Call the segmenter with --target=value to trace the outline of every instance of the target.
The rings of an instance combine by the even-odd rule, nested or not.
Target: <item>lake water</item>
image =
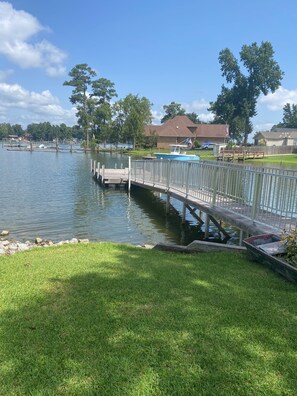
[[[37,152],[27,152],[9,151],[0,147],[1,176],[0,181],[0,206],[1,210],[0,225],[0,230],[10,230],[9,238],[21,241],[34,240],[37,236],[45,239],[50,239],[56,242],[66,239],[77,238],[87,238],[93,241],[109,241],[139,244],[154,244],[160,242],[171,242],[181,244],[187,244],[196,239],[202,238],[201,228],[189,217],[186,225],[181,227],[181,216],[175,211],[166,216],[164,198],[157,196],[146,190],[132,188],[130,196],[125,189],[113,188],[102,188],[92,177],[90,170],[90,162],[91,158],[112,168],[116,162],[118,167],[127,166],[128,158],[123,155],[73,153]],[[228,230],[235,235],[235,231]]]

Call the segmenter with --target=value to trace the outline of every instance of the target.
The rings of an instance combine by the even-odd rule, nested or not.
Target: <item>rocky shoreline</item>
[[[73,238],[70,240],[65,240],[55,243],[50,240],[44,240],[40,238],[36,238],[34,242],[28,241],[24,242],[9,240],[5,238],[0,238],[0,255],[11,255],[20,252],[29,250],[33,248],[40,247],[60,246],[66,244],[89,243],[89,239],[81,239]],[[1,232],[0,236],[4,236]]]

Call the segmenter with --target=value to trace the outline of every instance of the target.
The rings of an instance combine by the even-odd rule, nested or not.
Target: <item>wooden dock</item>
[[[240,161],[244,161],[250,159],[259,159],[264,158],[264,152],[262,151],[251,151],[239,149],[231,150],[225,150],[225,149],[220,152],[218,156],[216,157],[218,161],[226,161],[230,162],[235,160]]]
[[[126,186],[128,183],[128,177],[129,173],[128,168],[112,168],[114,169],[106,168],[103,164],[100,168],[100,163],[96,163],[96,161],[91,161],[91,172],[93,173],[94,177],[101,185],[106,186],[112,185],[115,186]]]

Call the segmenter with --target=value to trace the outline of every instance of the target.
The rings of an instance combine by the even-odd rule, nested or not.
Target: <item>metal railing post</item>
[[[167,177],[166,183],[166,187],[167,191],[169,190],[170,186],[171,171],[171,167],[172,161],[170,160],[168,161],[167,162],[167,170],[166,174],[167,172],[166,179]]]
[[[260,173],[256,173],[255,177],[255,181],[253,198],[252,205],[251,218],[254,223],[255,219],[256,215],[260,200],[262,185],[262,176]]]
[[[143,170],[143,185],[145,181],[145,163],[143,160],[143,168],[142,166]]]
[[[189,188],[189,175],[191,166],[191,162],[190,162],[186,165],[188,165],[187,168],[186,183],[186,198],[188,198]]]
[[[130,193],[131,187],[131,156],[129,156],[128,159],[128,190]]]
[[[216,202],[217,188],[218,180],[218,176],[219,168],[216,167],[214,170],[214,173],[212,187],[213,191],[212,200],[212,206],[214,206]]]

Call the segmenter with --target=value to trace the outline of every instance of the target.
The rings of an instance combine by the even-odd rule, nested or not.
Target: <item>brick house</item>
[[[181,115],[183,116],[177,116],[172,119],[170,119],[160,125],[146,125],[144,130],[145,136],[156,135],[157,137],[157,147],[163,149],[168,147],[173,144],[185,144],[185,142],[197,140],[201,144],[209,142],[220,144],[226,142],[229,137],[228,130],[228,125],[222,124],[194,124],[187,116]]]

